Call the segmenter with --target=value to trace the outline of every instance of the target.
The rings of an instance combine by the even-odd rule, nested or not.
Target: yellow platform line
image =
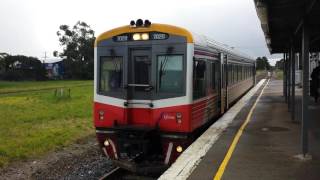
[[[226,168],[238,142],[245,128],[250,121],[254,110],[257,104],[263,93],[265,88],[268,84],[270,80],[269,78],[267,82],[256,100],[254,104],[251,108],[244,122],[241,126],[233,140],[224,159],[219,168],[213,179],[216,180],[220,180],[223,175]]]

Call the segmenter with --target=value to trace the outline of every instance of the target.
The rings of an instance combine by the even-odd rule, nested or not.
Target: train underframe
[[[156,128],[133,126],[123,126],[108,128],[96,128],[96,135],[101,148],[105,155],[109,157],[113,162],[113,164],[119,167],[138,174],[158,175],[165,171],[178,157],[200,134],[207,124],[191,133],[168,133],[162,132]]]

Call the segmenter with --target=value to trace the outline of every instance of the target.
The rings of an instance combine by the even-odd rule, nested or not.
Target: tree
[[[10,54],[4,53],[0,53],[0,79],[2,74],[3,76],[3,74],[6,70],[6,66],[5,61],[4,59]]]
[[[0,78],[4,80],[43,80],[45,79],[46,71],[41,62],[41,61],[34,57],[29,57],[21,55],[17,55],[13,56],[6,54],[4,54],[4,56],[0,55],[0,63],[1,69],[0,74]]]
[[[269,63],[267,58],[265,57],[258,57],[256,60],[256,66],[257,70],[269,70],[271,69],[271,65]]]
[[[52,53],[55,55],[64,58],[63,62],[65,70],[65,78],[80,79],[93,79],[93,73],[94,49],[94,45],[95,39],[94,32],[89,25],[84,22],[79,21],[71,28],[67,25],[62,25],[58,28],[60,29],[57,33],[59,40],[60,44],[63,48],[63,52],[59,53],[56,51]]]
[[[278,61],[277,61],[275,65],[276,68],[282,70],[284,69],[284,60],[282,59]]]

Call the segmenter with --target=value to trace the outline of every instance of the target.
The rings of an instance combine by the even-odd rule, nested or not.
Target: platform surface
[[[301,127],[300,123],[294,123],[291,121],[290,114],[282,96],[282,81],[274,80],[270,80],[264,91],[253,112],[252,117],[247,126],[246,126],[224,171],[221,179],[240,180],[265,180],[281,180],[285,179],[320,180],[320,139],[319,135],[320,125],[320,104],[311,106],[310,111],[310,123],[313,127],[310,133],[310,153],[312,156],[312,160],[304,161],[294,157],[301,153],[300,129]],[[235,136],[261,91],[262,86],[239,113],[238,113],[233,121],[198,164],[188,178],[190,180],[210,180],[214,178]]]

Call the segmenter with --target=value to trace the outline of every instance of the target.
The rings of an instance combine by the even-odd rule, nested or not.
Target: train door
[[[226,110],[229,109],[229,88],[228,90],[229,84],[229,80],[228,73],[229,75],[228,70],[229,72],[228,65],[228,57],[229,56],[225,55],[224,55],[223,59],[224,57],[225,67],[225,78],[226,76],[225,81],[225,103],[226,101],[225,106]]]
[[[153,88],[151,84],[152,84],[151,79],[152,71],[151,73],[152,66],[151,49],[130,49],[130,58],[128,62],[128,83],[127,87],[128,93],[127,99],[128,105],[127,103],[128,109],[128,122],[131,124],[147,124],[150,122],[151,114],[152,103],[151,98],[152,97],[151,93]]]
[[[150,100],[151,96],[151,92],[150,94],[152,88],[151,83],[151,63],[152,65],[151,56],[151,50],[131,50],[131,57],[129,61],[128,86],[128,99],[131,100]]]
[[[220,99],[221,105],[221,113],[224,113],[227,109],[227,103],[228,105],[227,96],[227,78],[228,80],[227,74],[228,76],[227,67],[227,56],[222,54],[221,55],[221,70],[220,74],[221,88],[220,95],[221,101]]]

